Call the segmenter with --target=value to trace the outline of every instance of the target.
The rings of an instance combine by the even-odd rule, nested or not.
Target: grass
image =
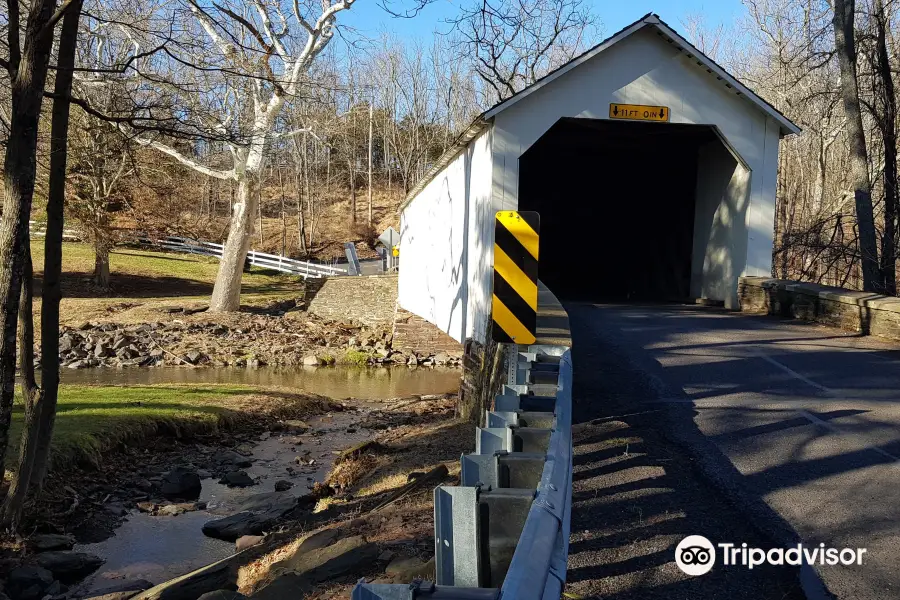
[[[103,455],[123,443],[132,443],[160,434],[181,435],[212,432],[241,420],[255,416],[298,416],[318,409],[319,400],[276,389],[249,386],[207,385],[192,387],[176,385],[130,386],[91,386],[61,385],[51,453],[53,469],[58,469],[81,463],[98,464]],[[16,455],[24,419],[24,406],[16,403],[10,433],[10,455]]]
[[[368,361],[372,356],[368,353],[360,350],[348,349],[345,353],[340,363],[354,365],[361,367],[368,365]]]
[[[63,298],[61,310],[61,323],[72,325],[88,320],[108,320],[113,313],[119,322],[152,320],[159,307],[175,304],[185,305],[207,303],[220,265],[216,259],[202,256],[120,248],[110,254],[111,289],[107,294],[93,288],[89,282],[94,265],[93,249],[86,243],[64,243],[63,248]],[[254,267],[242,277],[242,305],[257,306],[301,295],[303,283],[295,277]],[[44,248],[41,240],[32,240],[32,251],[36,280],[42,276],[44,261]],[[40,302],[36,299],[35,318],[40,318]]]

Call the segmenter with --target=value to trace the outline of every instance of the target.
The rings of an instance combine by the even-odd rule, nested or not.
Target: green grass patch
[[[368,365],[368,362],[371,355],[368,353],[360,350],[352,349],[347,349],[343,356],[342,360],[340,362],[343,364],[348,364],[363,367]]]
[[[110,253],[110,275],[131,275],[149,278],[174,278],[212,284],[218,271],[219,261],[211,257],[188,254],[161,252],[139,249],[117,248]],[[94,266],[94,250],[89,244],[79,243],[63,243],[63,271],[67,273],[92,273]],[[250,271],[244,274],[242,280],[243,285],[260,290],[269,287],[277,288],[288,283],[296,283],[297,278],[268,269],[253,267]],[[42,240],[34,240],[31,245],[35,272],[42,272],[44,263],[44,249]]]
[[[57,469],[79,463],[99,464],[103,454],[122,444],[138,442],[157,435],[185,435],[215,431],[253,413],[277,413],[284,409],[312,407],[313,402],[302,396],[248,386],[210,385],[195,387],[172,385],[128,386],[89,386],[61,385],[51,453],[53,469]],[[24,420],[24,406],[18,402],[14,408],[8,456],[16,456]]]

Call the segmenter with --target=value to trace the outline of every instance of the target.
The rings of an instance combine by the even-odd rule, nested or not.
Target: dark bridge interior
[[[690,295],[691,265],[698,147],[717,139],[714,131],[704,126],[565,118],[559,121],[519,159],[519,210],[535,210],[541,212],[540,278],[561,299],[605,301],[638,300],[662,301],[687,299]]]

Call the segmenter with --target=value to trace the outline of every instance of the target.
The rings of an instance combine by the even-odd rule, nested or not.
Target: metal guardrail
[[[307,278],[319,278],[328,276],[347,275],[347,269],[330,265],[297,260],[282,256],[250,250],[247,256],[248,262],[252,265],[300,276]],[[171,251],[210,256],[218,258],[222,258],[224,245],[220,244],[188,238],[172,236],[158,239],[153,239],[145,236],[137,239],[138,244],[155,246]]]
[[[418,580],[404,585],[371,584],[361,580],[352,592],[352,600],[406,600],[416,598],[443,600],[513,599],[518,600],[559,600],[565,584],[571,510],[572,458],[572,366],[570,349],[559,346],[532,346],[520,353],[515,345],[509,347],[515,358],[509,383],[496,398],[494,410],[486,413],[484,427],[476,429],[476,453],[461,456],[461,485],[435,488],[435,552],[436,582]]]

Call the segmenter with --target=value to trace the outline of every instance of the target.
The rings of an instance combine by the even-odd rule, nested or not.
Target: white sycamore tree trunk
[[[306,127],[290,131],[276,132],[277,119],[287,100],[298,95],[300,81],[333,36],[337,13],[350,9],[355,0],[322,0],[319,16],[303,14],[306,6],[296,1],[284,4],[271,0],[238,0],[201,6],[198,0],[186,0],[193,15],[214,44],[230,75],[239,72],[247,79],[243,85],[234,85],[226,79],[224,97],[232,99],[232,109],[225,111],[224,119],[210,127],[211,132],[221,135],[237,131],[236,141],[226,143],[233,161],[231,170],[209,168],[172,146],[155,139],[138,137],[136,141],[170,156],[182,164],[208,176],[236,182],[238,187],[233,206],[230,226],[210,303],[210,312],[239,311],[242,272],[254,230],[254,218],[258,209],[257,187],[262,175],[266,153],[272,140],[311,131]],[[293,13],[290,22],[306,33],[305,44],[292,51],[287,43],[289,22],[287,15]],[[245,34],[257,41],[258,49],[236,44],[231,40],[246,39]],[[247,107],[252,107],[252,120],[243,126],[240,121]],[[210,15],[215,13],[220,17],[214,20]]]

